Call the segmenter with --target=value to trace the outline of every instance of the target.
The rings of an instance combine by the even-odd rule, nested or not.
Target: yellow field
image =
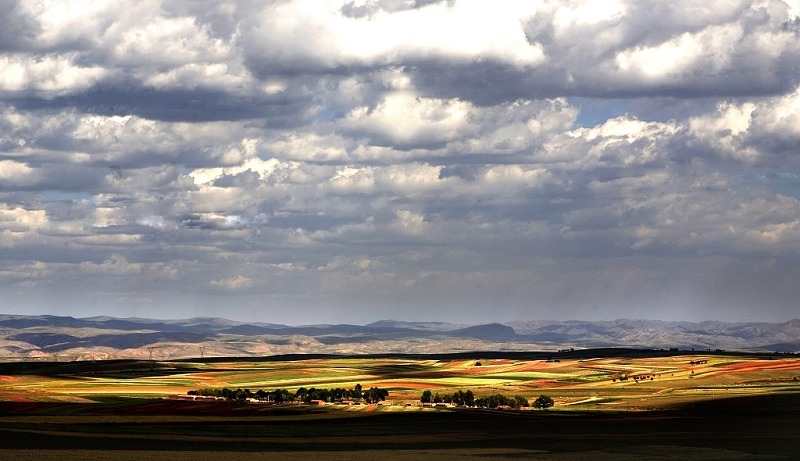
[[[351,388],[359,382],[365,389],[374,386],[389,389],[391,402],[397,407],[416,403],[423,389],[444,393],[470,389],[478,397],[495,393],[526,396],[531,400],[542,394],[550,395],[556,402],[555,409],[567,410],[642,409],[667,407],[676,403],[742,395],[784,392],[800,392],[800,357],[761,358],[699,354],[641,358],[609,358],[553,361],[535,360],[482,360],[480,356],[469,360],[446,361],[430,360],[346,358],[287,361],[192,363],[158,363],[167,369],[139,370],[132,374],[122,370],[96,372],[88,366],[80,373],[45,376],[18,374],[0,376],[0,400],[21,401],[69,401],[88,402],[110,397],[164,397],[200,388],[247,388],[253,391],[283,388],[293,391],[300,387]],[[404,408],[380,407],[380,411],[408,411]]]

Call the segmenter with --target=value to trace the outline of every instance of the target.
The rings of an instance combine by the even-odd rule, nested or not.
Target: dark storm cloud
[[[41,27],[34,17],[17,2],[5,1],[0,3],[0,51],[5,52],[16,52],[30,49],[35,45],[37,36],[41,33]]]
[[[110,85],[97,87],[90,91],[78,94],[46,99],[33,97],[9,98],[6,101],[18,109],[26,111],[72,109],[82,112],[108,116],[134,115],[153,120],[194,122],[262,119],[264,124],[272,128],[292,128],[312,121],[302,113],[308,110],[313,103],[311,98],[294,98],[258,96],[240,96],[221,91],[200,89],[186,90],[179,89],[161,90],[138,86],[121,86]]]
[[[421,92],[452,98],[462,98],[483,106],[489,106],[522,98],[582,97],[589,98],[626,98],[657,97],[698,98],[714,97],[718,98],[781,94],[794,89],[800,81],[797,71],[800,60],[796,52],[774,62],[764,63],[764,67],[752,63],[760,58],[743,57],[742,63],[720,73],[708,73],[702,66],[673,75],[666,81],[644,82],[623,74],[610,73],[600,78],[591,74],[596,67],[590,63],[568,68],[553,66],[520,69],[502,62],[417,62],[408,64],[408,68]]]

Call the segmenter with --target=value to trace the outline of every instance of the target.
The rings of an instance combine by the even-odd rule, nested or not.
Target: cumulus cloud
[[[410,1],[165,2],[150,0],[116,4],[42,1],[0,6],[0,248],[0,291],[31,312],[46,312],[52,300],[70,299],[75,314],[147,312],[172,316],[217,314],[298,323],[312,317],[273,317],[292,308],[315,309],[314,321],[359,322],[381,318],[490,320],[553,317],[757,318],[783,319],[795,313],[800,252],[800,191],[796,150],[800,136],[800,3],[794,0],[592,2],[587,0],[526,2]]]
[[[0,224],[2,224],[2,237],[0,237],[0,241],[7,245],[11,245],[15,241],[25,237],[47,225],[47,216],[45,210],[30,210],[18,207],[11,208],[6,205],[0,207]]]

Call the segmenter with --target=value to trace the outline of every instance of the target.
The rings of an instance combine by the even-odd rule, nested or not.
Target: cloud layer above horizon
[[[800,0],[720,1],[518,1],[404,0],[240,2],[131,0],[114,2],[60,1],[3,2],[0,6],[0,293],[3,312],[168,317],[213,316],[285,323],[364,323],[383,318],[475,322],[521,319],[785,320],[799,316],[800,280]]]

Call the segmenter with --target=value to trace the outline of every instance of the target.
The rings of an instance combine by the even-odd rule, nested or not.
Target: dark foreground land
[[[545,411],[447,411],[350,413],[335,409],[304,407],[261,409],[224,403],[189,404],[175,401],[114,402],[107,404],[23,403],[0,402],[0,460],[57,459],[62,461],[94,459],[245,460],[301,459],[306,460],[438,460],[655,460],[678,459],[707,460],[749,460],[800,459],[800,394],[783,394],[720,400],[657,412],[586,413]]]

